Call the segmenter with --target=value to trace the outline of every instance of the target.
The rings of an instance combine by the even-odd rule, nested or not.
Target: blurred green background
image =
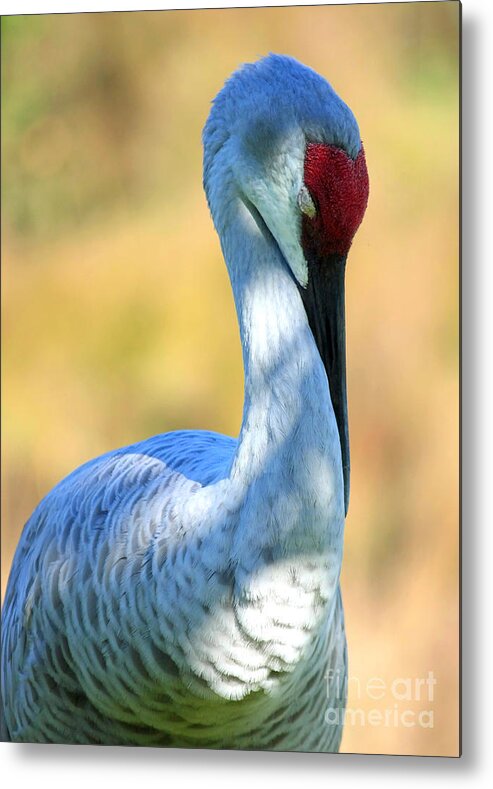
[[[201,427],[237,435],[242,414],[242,371],[239,338],[229,282],[201,188],[201,132],[211,101],[232,69],[271,51],[291,54],[325,75],[357,115],[364,141],[371,185],[369,208],[350,253],[347,284],[348,364],[352,475],[343,577],[350,664],[349,707],[354,710],[433,710],[433,726],[373,725],[356,715],[345,727],[342,751],[454,755],[458,742],[458,2],[355,6],[11,17],[2,19],[3,500],[2,595],[19,532],[36,503],[61,477],[90,457],[155,433],[183,427]],[[393,681],[426,677],[431,670],[436,678],[434,696],[397,701],[389,689]],[[387,684],[383,698],[371,698],[364,684],[376,676]]]

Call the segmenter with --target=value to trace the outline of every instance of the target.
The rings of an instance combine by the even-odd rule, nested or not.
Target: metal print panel
[[[320,751],[459,756],[458,439],[459,3],[424,3],[15,17],[2,19],[4,360],[2,732],[5,741],[316,752]]]

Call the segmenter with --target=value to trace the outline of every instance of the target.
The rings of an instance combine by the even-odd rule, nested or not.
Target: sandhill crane
[[[358,127],[351,111],[321,76],[287,56],[271,55],[234,73],[216,97],[204,130],[204,187],[231,279],[242,341],[245,382],[243,421],[238,439],[203,431],[172,432],[108,453],[83,465],[58,484],[40,503],[24,528],[12,566],[3,613],[2,690],[6,728],[13,741],[165,745],[222,748],[329,751],[339,749],[343,712],[345,700],[346,646],[339,582],[345,517],[349,494],[349,450],[346,408],[344,274],[347,253],[365,210],[368,197],[368,177]]]

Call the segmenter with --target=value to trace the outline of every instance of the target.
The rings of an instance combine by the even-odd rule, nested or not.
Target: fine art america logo
[[[358,678],[353,676],[345,677],[341,672],[330,669],[326,675],[326,686],[327,698],[333,702],[337,698],[336,705],[327,707],[325,714],[325,722],[329,725],[343,725],[380,727],[433,728],[434,722],[433,704],[434,700],[434,689],[437,682],[432,670],[426,677],[404,678],[395,678],[391,681],[375,676],[363,682]],[[342,701],[349,696],[352,705],[344,709]],[[381,702],[373,707],[372,702]]]

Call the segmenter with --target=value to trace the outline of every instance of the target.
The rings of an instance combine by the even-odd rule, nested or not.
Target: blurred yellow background
[[[347,283],[348,376],[352,473],[343,578],[350,667],[349,710],[341,750],[351,752],[454,755],[458,746],[458,2],[323,7],[16,17],[2,19],[3,500],[2,595],[19,532],[37,502],[57,481],[82,462],[108,450],[170,429],[200,427],[237,435],[242,413],[242,371],[239,338],[228,278],[201,188],[201,132],[211,101],[232,69],[271,51],[293,55],[325,76],[352,108],[360,124],[370,176],[370,206],[350,252]],[[415,685],[432,671],[436,685]]]

